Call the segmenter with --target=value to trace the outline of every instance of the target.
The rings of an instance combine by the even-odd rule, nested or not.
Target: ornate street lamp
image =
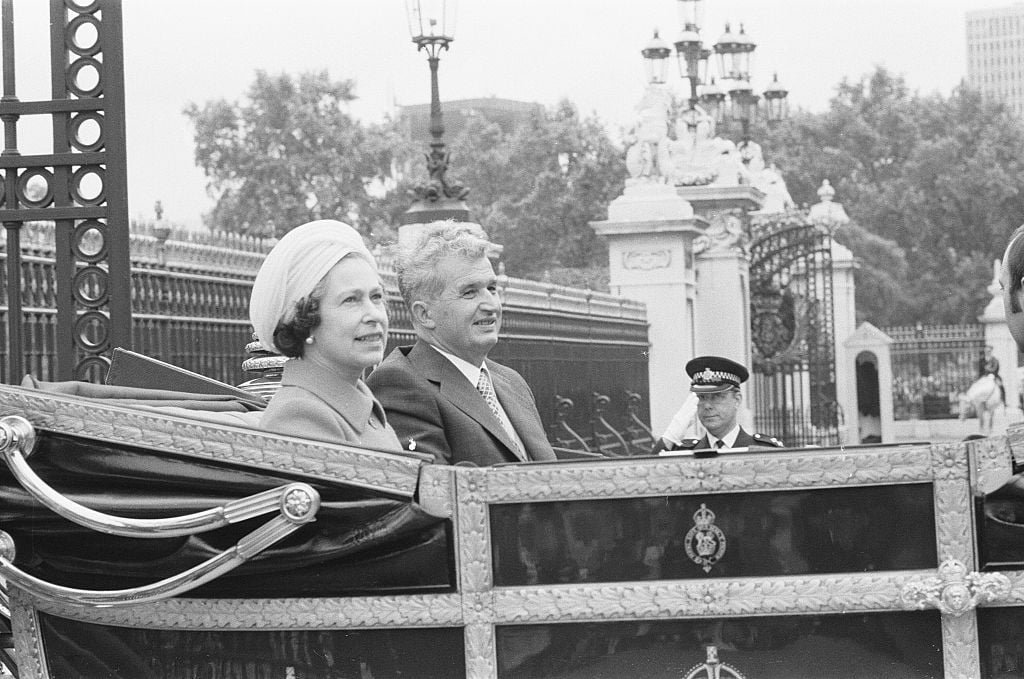
[[[731,118],[741,124],[742,134],[742,144],[750,141],[749,129],[751,121],[755,118],[760,97],[754,93],[749,80],[738,79],[732,81],[728,91],[730,103]]]
[[[785,119],[788,115],[788,103],[787,98],[788,92],[778,80],[778,75],[775,73],[772,81],[766,89],[763,94],[766,103],[767,113],[767,119],[769,123],[776,123]]]
[[[700,116],[696,108],[699,100],[698,88],[707,81],[707,63],[711,52],[703,46],[700,35],[700,24],[702,9],[702,0],[678,0],[677,4],[679,12],[682,29],[674,43],[680,75],[689,81],[689,108],[682,116],[689,127],[695,126]]]
[[[667,62],[671,54],[671,48],[660,38],[657,30],[655,30],[652,39],[641,51],[644,61],[648,84],[654,85],[666,83]]]
[[[754,93],[751,83],[751,60],[757,45],[749,38],[741,24],[736,34],[727,23],[724,32],[711,50],[704,46],[701,36],[701,18],[704,0],[677,0],[682,29],[674,44],[681,77],[689,81],[689,109],[681,114],[683,120],[692,128],[705,113],[719,123],[725,122],[727,101],[731,119],[741,124],[744,145],[749,141],[750,124],[756,117],[760,96]],[[767,118],[771,124],[786,117],[788,91],[779,84],[777,78],[764,93]],[[709,74],[709,58],[713,52],[717,57],[721,88]]]
[[[724,122],[727,94],[715,83],[715,79],[711,78],[709,83],[701,87],[699,95],[700,104],[710,117],[714,120],[716,124],[720,124]]]
[[[747,36],[741,23],[739,34],[733,34],[728,22],[725,26],[725,31],[714,46],[714,50],[718,57],[719,73],[723,79],[742,80],[750,80],[750,66],[752,55],[757,45]]]
[[[438,84],[438,70],[441,52],[447,50],[454,39],[455,0],[406,0],[407,16],[412,40],[420,50],[426,51],[431,75],[431,102],[429,131],[432,137],[430,153],[426,156],[429,175],[428,183],[418,186],[414,190],[418,200],[402,215],[401,224],[426,223],[437,220],[452,219],[459,221],[469,221],[469,211],[463,200],[470,190],[458,184],[451,183],[445,178],[449,157],[443,140],[444,130]]]

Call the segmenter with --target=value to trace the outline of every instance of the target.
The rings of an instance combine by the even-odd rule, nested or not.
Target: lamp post
[[[446,177],[449,157],[443,140],[444,128],[439,94],[438,73],[441,52],[448,50],[450,43],[454,40],[455,0],[407,0],[406,7],[411,37],[418,49],[427,52],[431,78],[431,101],[429,130],[431,134],[430,151],[426,156],[429,177],[426,183],[414,188],[417,201],[402,215],[401,224],[426,223],[437,220],[452,219],[459,221],[469,221],[469,211],[464,200],[470,189],[449,181]]]
[[[666,83],[667,61],[671,54],[671,48],[660,38],[657,30],[655,30],[652,39],[641,51],[644,60],[648,83],[654,86]]]
[[[751,60],[756,47],[741,25],[735,33],[727,23],[724,32],[710,50],[701,39],[702,0],[677,0],[682,30],[674,44],[681,76],[689,83],[689,109],[682,114],[687,124],[693,128],[705,113],[720,124],[725,122],[727,103],[731,119],[741,125],[742,135],[741,149],[750,142],[750,125],[756,118],[760,96],[754,93],[751,83]],[[777,75],[764,94],[767,121],[774,124],[786,116],[788,91],[778,83]],[[719,76],[725,87],[724,92],[710,75],[709,59],[713,52],[717,58]]]

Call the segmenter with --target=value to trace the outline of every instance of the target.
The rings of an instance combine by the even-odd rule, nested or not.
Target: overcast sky
[[[192,129],[180,111],[191,102],[241,98],[259,68],[273,73],[327,70],[334,79],[354,79],[358,97],[352,113],[365,120],[379,119],[395,105],[429,101],[429,71],[423,54],[410,42],[403,0],[207,0],[123,0],[130,214],[152,217],[155,200],[162,200],[167,220],[197,228],[212,202],[205,193],[205,178],[193,163]],[[442,99],[494,96],[553,105],[562,97],[573,101],[584,114],[595,113],[614,131],[630,124],[644,85],[641,50],[656,27],[669,43],[680,30],[675,0],[460,0],[454,42],[441,63],[440,88]],[[880,64],[905,77],[914,90],[947,94],[965,77],[965,11],[1013,4],[989,0],[705,0],[703,36],[713,44],[728,21],[742,24],[757,46],[753,66],[756,89],[762,90],[776,70],[794,105],[821,112],[841,78],[859,78]],[[46,4],[37,0],[14,0],[18,55],[17,95],[22,101],[47,98]],[[23,118],[19,128],[22,153],[49,152],[36,129],[46,130],[48,121]],[[683,91],[683,83],[674,69],[670,85]]]

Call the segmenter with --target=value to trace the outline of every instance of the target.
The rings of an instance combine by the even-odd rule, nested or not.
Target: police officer
[[[726,358],[715,356],[702,356],[690,360],[684,368],[691,379],[691,390],[698,398],[697,417],[708,433],[702,438],[685,438],[678,444],[662,439],[657,445],[654,452],[665,450],[695,450],[746,447],[784,447],[783,443],[774,437],[762,434],[748,434],[737,424],[737,416],[741,400],[740,385],[749,378],[748,370],[742,365]]]

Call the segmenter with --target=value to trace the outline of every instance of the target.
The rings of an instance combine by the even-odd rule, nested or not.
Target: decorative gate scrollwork
[[[751,223],[750,265],[752,364],[751,406],[754,411],[756,430],[781,438],[787,446],[838,444],[838,408],[836,394],[831,237],[828,227],[813,223],[803,212],[757,217]]]
[[[24,376],[22,310],[21,225],[31,221],[52,221],[56,224],[57,352],[56,378],[102,381],[110,361],[106,355],[113,346],[131,348],[131,312],[124,97],[123,50],[120,0],[49,0],[51,99],[39,101],[19,101],[15,91],[14,0],[2,0],[3,97],[0,101],[0,120],[3,124],[4,150],[0,157],[0,220],[6,232],[7,378],[16,383]],[[34,115],[48,116],[52,123],[52,154],[23,155],[18,148],[18,119]]]

